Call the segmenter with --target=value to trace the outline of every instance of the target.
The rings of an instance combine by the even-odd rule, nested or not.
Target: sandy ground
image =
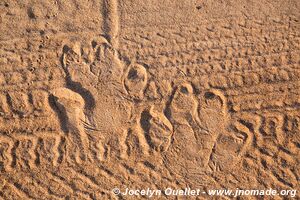
[[[299,197],[300,157],[300,1],[296,0],[206,0],[47,0],[0,0],[0,199],[11,200],[44,199],[66,200],[89,199],[93,200],[112,199],[149,199],[149,194],[126,195],[118,194],[117,187],[124,194],[126,189],[137,190],[149,189],[163,191],[167,188],[180,189],[199,189],[202,194],[194,196],[158,194],[151,199],[233,199],[233,195],[209,196],[209,189],[251,189],[298,190],[297,194],[266,196],[241,196],[237,199],[291,199]]]

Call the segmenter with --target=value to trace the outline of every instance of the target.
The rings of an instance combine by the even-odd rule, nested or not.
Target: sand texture
[[[0,0],[0,199],[9,200],[45,199],[52,200],[148,199],[147,195],[129,196],[115,195],[111,190],[118,187],[123,191],[127,188],[134,189],[197,188],[203,190],[224,188],[294,190],[300,191],[300,0],[131,0]],[[194,197],[160,195],[151,199],[232,199],[232,197],[203,195]],[[277,196],[271,197],[243,197],[238,199],[293,199],[290,197]]]

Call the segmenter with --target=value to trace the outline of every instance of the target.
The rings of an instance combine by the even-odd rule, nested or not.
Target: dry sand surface
[[[163,191],[150,199],[233,199],[232,195],[208,196],[210,189],[273,189],[279,191],[290,191],[299,190],[297,194],[266,196],[238,196],[239,199],[299,199],[300,158],[300,0],[67,0],[0,0],[0,200],[25,200],[29,199],[62,200],[149,199],[149,193],[141,195],[141,190],[125,196],[126,189]],[[180,189],[189,188],[202,191],[200,195],[168,195],[167,188]],[[116,195],[117,191],[118,187],[123,194]]]

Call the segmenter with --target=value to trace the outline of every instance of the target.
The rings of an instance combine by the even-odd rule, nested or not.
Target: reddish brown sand
[[[65,200],[146,199],[150,196],[115,195],[111,190],[118,187],[123,193],[127,188],[161,190],[168,188],[180,189],[191,188],[206,192],[210,189],[252,189],[299,190],[300,166],[300,0],[290,0],[135,0],[0,0],[0,199],[11,200],[44,199]],[[232,199],[228,196],[170,196],[163,194],[152,197],[152,199]],[[242,196],[241,199],[288,199],[297,198],[297,193],[295,197],[277,195],[272,197]]]

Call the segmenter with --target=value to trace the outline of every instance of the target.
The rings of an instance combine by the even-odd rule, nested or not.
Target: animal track
[[[219,90],[201,91],[197,98],[191,85],[185,83],[178,86],[175,92],[169,108],[171,122],[173,123],[174,129],[174,138],[169,151],[165,154],[165,158],[167,161],[167,166],[180,175],[184,176],[188,176],[189,169],[199,169],[200,171],[204,169],[221,170],[227,169],[235,163],[239,162],[239,160],[249,142],[253,137],[246,135],[245,141],[239,138],[234,134],[229,132],[230,124],[227,111],[227,104],[225,96]],[[223,167],[216,166],[218,162]],[[190,166],[187,168],[182,166]]]
[[[173,133],[173,127],[172,125],[162,112],[155,111],[155,109],[156,108],[152,107],[148,110],[143,111],[140,122],[143,129],[144,129],[145,135],[145,136],[148,140],[149,145],[157,151],[163,152],[168,150],[167,149],[169,148],[171,141],[171,137]]]
[[[63,125],[61,126],[66,126],[66,131],[71,142],[72,141],[72,146],[76,146],[74,150],[70,150],[71,154],[73,153],[78,156],[79,154],[79,158],[74,157],[76,161],[82,160],[86,160],[87,158],[89,143],[87,137],[85,133],[84,125],[85,117],[84,111],[85,103],[82,97],[77,93],[65,88],[60,88],[53,91],[52,94],[54,96],[55,102],[61,115],[60,117],[66,121],[62,121]]]
[[[147,78],[147,73],[146,69],[142,66],[138,64],[133,64],[129,66],[125,76],[124,84],[126,89],[130,96],[137,99],[142,99],[144,94],[144,91],[146,87],[148,81]]]

